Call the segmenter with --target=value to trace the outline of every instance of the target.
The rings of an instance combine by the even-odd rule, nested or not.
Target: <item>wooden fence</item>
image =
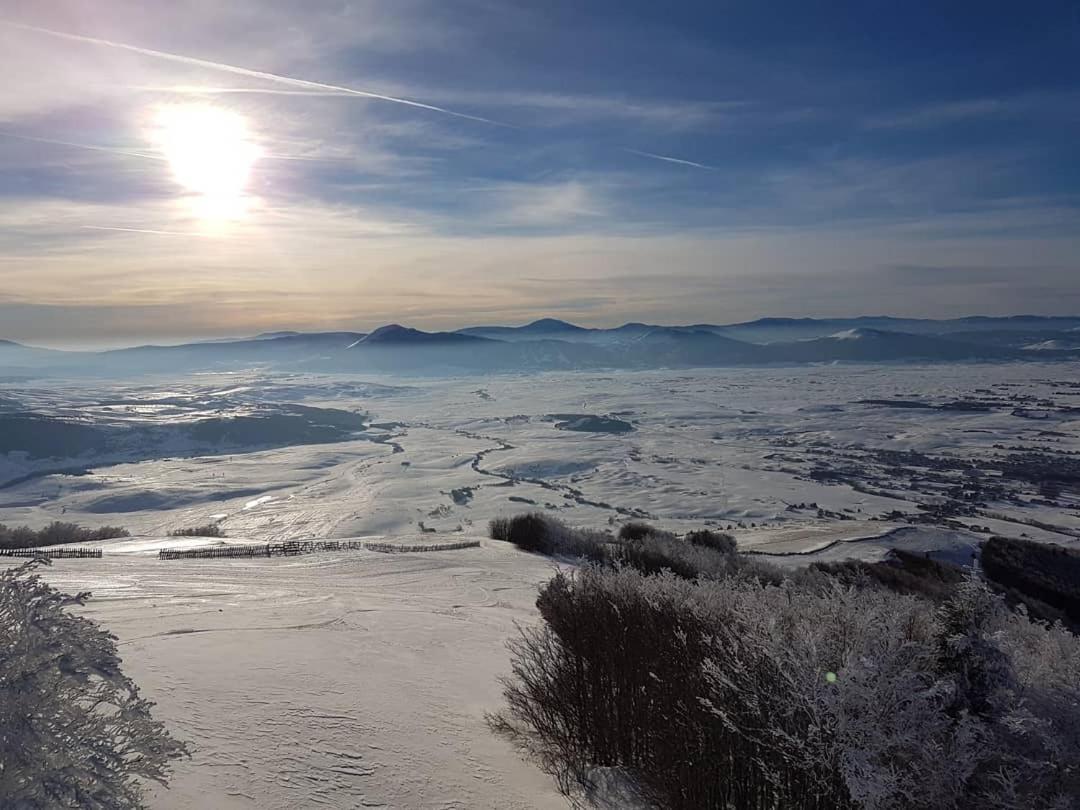
[[[33,558],[42,557],[51,559],[74,558],[102,558],[102,549],[87,549],[83,548],[61,549],[21,548],[19,549],[0,549],[0,556],[5,557]]]
[[[388,543],[371,542],[365,544],[365,548],[372,551],[391,553],[446,551],[477,547],[481,545],[479,539],[449,543],[426,545],[399,545]]]
[[[207,558],[236,558],[267,557],[271,556],[271,544],[262,544],[258,545],[240,545],[218,546],[206,548],[180,549],[163,548],[159,552],[159,559],[164,560]]]
[[[226,558],[246,558],[300,555],[324,551],[367,550],[390,553],[405,552],[424,552],[461,549],[481,546],[479,540],[458,541],[454,543],[406,546],[387,543],[356,541],[291,541],[273,544],[243,545],[233,545],[186,549],[160,549],[159,560]]]
[[[385,553],[413,553],[455,550],[480,547],[480,540],[467,540],[448,543],[417,545],[403,545],[381,542],[349,541],[290,541],[278,543],[243,545],[230,545],[185,549],[166,548],[159,551],[160,560],[231,558],[246,558],[300,555],[326,551],[368,550]],[[34,548],[0,549],[0,557],[65,559],[70,558],[102,558],[102,549],[76,548],[48,549]]]
[[[163,549],[159,551],[159,560],[215,558],[242,558],[284,556],[292,556],[324,551],[359,550],[365,547],[362,542],[354,541],[288,541],[280,543],[272,543],[253,545],[232,545],[187,549]]]

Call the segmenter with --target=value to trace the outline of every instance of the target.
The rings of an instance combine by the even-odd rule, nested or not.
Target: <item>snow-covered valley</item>
[[[487,730],[483,714],[497,708],[515,622],[534,623],[536,587],[551,576],[555,563],[485,537],[490,518],[539,509],[572,525],[605,529],[639,518],[677,532],[708,526],[732,531],[741,547],[789,567],[813,560],[880,559],[893,545],[963,563],[988,533],[1080,545],[1080,510],[1075,483],[1080,456],[1080,387],[1075,363],[925,366],[841,366],[733,370],[551,373],[438,379],[246,372],[106,383],[18,380],[0,386],[6,453],[0,462],[0,523],[41,527],[55,520],[125,526],[133,536],[105,542],[101,559],[55,560],[46,577],[66,590],[94,592],[84,611],[118,636],[126,667],[177,735],[194,743],[194,759],[178,765],[171,790],[154,790],[153,807],[247,807],[540,808],[565,806],[550,780]],[[158,548],[189,543],[256,543],[341,538],[414,542],[480,539],[479,548],[400,554],[353,551],[250,560],[158,560]],[[9,429],[28,420],[108,433],[105,442],[64,456],[43,452],[38,438]],[[166,538],[170,530],[217,524],[224,539]],[[269,442],[265,431],[283,423],[296,432]]]
[[[731,528],[746,549],[768,541],[778,530],[837,528],[849,534],[853,523],[938,525],[1069,542],[1080,534],[1074,481],[1080,461],[1080,390],[1075,364],[1054,363],[639,372],[546,374],[474,378],[357,380],[324,375],[197,375],[158,386],[119,382],[92,389],[55,382],[6,384],[0,392],[7,406],[0,414],[9,451],[0,461],[0,522],[41,525],[55,519],[123,525],[135,534],[161,534],[180,526],[218,522],[228,535],[269,541],[417,532],[480,532],[494,516],[532,509],[546,509],[571,524],[601,527],[639,516],[679,532],[704,524]],[[19,450],[19,432],[5,420],[29,412],[37,418],[120,433],[112,447],[61,456]],[[268,441],[281,423],[295,431]],[[210,425],[214,428],[178,433],[178,426]],[[628,425],[626,432],[612,432],[607,424]]]

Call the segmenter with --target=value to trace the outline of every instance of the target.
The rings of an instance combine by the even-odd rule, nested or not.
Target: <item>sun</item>
[[[193,204],[202,217],[227,218],[244,209],[245,194],[254,166],[262,151],[252,138],[246,119],[236,112],[207,104],[173,104],[159,107],[155,112],[152,137],[160,151],[168,162],[173,176],[178,184],[195,197]]]

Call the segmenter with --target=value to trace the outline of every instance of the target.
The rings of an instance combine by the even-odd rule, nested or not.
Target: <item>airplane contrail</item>
[[[0,19],[0,25],[68,40],[118,49],[198,67],[304,88],[337,92],[342,94],[389,102],[501,127],[516,128],[514,125],[408,99],[353,88],[286,76],[164,51],[156,50],[121,42],[71,33]]]
[[[307,92],[261,90],[257,88],[221,88],[217,92],[278,93],[284,95],[331,95],[352,96],[384,101],[430,111],[458,118],[510,129],[523,129],[517,125],[404,98],[343,86],[286,76],[164,51],[157,50],[121,42],[66,32],[0,19],[0,25],[72,41],[108,47],[198,67],[301,88]],[[622,150],[645,158],[716,172],[716,167],[685,159],[632,149]],[[179,92],[190,92],[195,88],[180,88]]]
[[[74,148],[160,161],[167,160],[164,157],[147,153],[127,150],[116,148],[41,137],[18,134],[0,130],[0,137],[6,137],[30,142],[70,147]]]
[[[624,149],[623,151],[646,158],[712,171],[718,171],[716,167],[711,166],[697,162],[687,160],[633,149]]]
[[[142,91],[202,95],[257,94],[292,96],[327,97],[347,97],[354,94],[337,90],[289,89],[258,87],[217,87],[193,85],[166,85],[162,86],[144,85],[129,85],[130,89]]]
[[[84,229],[103,231],[112,231],[160,235],[181,236],[188,237],[192,236],[201,237],[207,237],[208,234],[193,232],[178,232],[162,230],[133,228],[114,226],[82,225],[79,228]]]
[[[0,137],[6,137],[25,141],[114,154],[164,162],[169,161],[166,156],[105,146],[14,133],[0,130]],[[338,158],[272,153],[266,152],[258,156],[263,159],[290,161],[333,162]]]

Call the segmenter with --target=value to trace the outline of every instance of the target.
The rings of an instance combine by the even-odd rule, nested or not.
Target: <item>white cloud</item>
[[[582,225],[582,221],[605,216],[608,212],[608,206],[598,189],[578,180],[553,183],[507,183],[485,191],[474,192],[486,197],[487,216],[497,223],[528,227],[537,226]]]

